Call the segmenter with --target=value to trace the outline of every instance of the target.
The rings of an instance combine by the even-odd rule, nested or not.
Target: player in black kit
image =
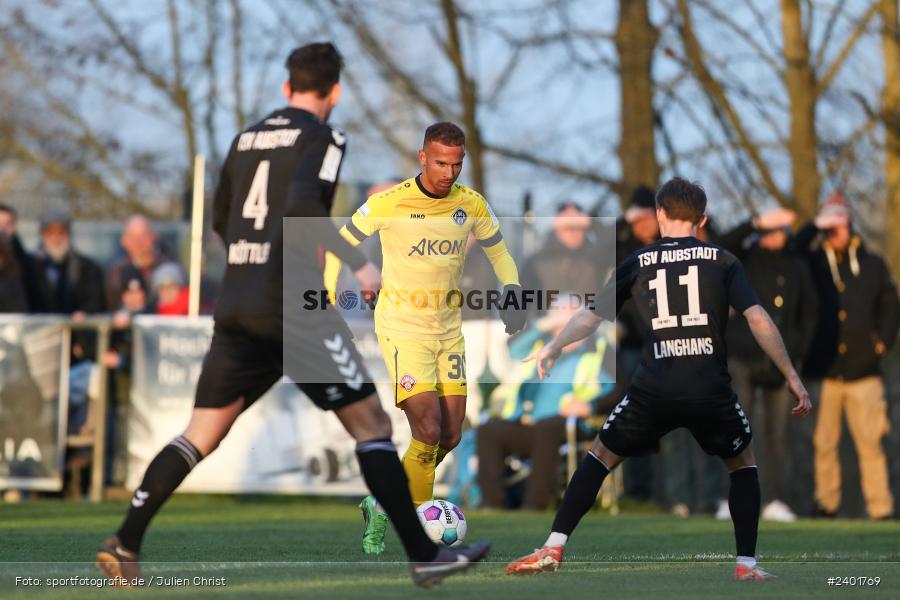
[[[676,428],[688,428],[706,453],[722,457],[730,474],[729,505],[734,526],[737,551],[735,577],[740,580],[760,580],[772,578],[756,564],[756,545],[760,505],[760,494],[755,457],[750,447],[751,431],[749,422],[730,386],[724,331],[730,307],[744,315],[758,343],[783,374],[797,402],[791,412],[800,416],[810,414],[810,398],[787,354],[780,333],[759,303],[740,262],[723,248],[699,241],[694,235],[705,220],[706,196],[702,187],[677,177],[660,187],[656,197],[657,215],[662,239],[630,255],[617,269],[615,280],[605,286],[593,307],[581,309],[554,340],[534,354],[541,379],[560,355],[561,349],[593,332],[603,319],[613,320],[624,302],[633,297],[646,333],[642,359],[626,395],[608,417],[585,460],[571,479],[544,547],[507,565],[507,573],[517,575],[559,570],[567,538],[594,503],[605,476],[626,458],[658,451],[660,437]]]
[[[290,253],[291,278],[306,283],[308,289],[322,289],[323,251],[331,251],[354,270],[363,290],[373,292],[380,286],[380,273],[327,222],[345,148],[345,135],[325,123],[339,98],[342,57],[331,43],[315,43],[294,50],[286,60],[290,79],[283,84],[288,106],[274,112],[235,137],[223,167],[213,206],[213,228],[227,246],[228,264],[216,309],[214,335],[198,381],[194,410],[186,430],[164,447],[149,465],[121,527],[97,552],[96,563],[104,574],[127,581],[140,576],[138,555],[148,523],[197,463],[217,447],[239,415],[286,373],[320,409],[332,410],[355,441],[358,462],[367,486],[389,515],[409,557],[413,581],[427,587],[478,562],[488,553],[489,542],[456,549],[438,548],[426,535],[415,513],[404,472],[391,439],[391,422],[384,412],[345,322],[330,305],[313,315],[284,310],[283,253]],[[283,240],[284,217],[322,217],[303,219],[296,239]],[[285,368],[285,354],[295,372]]]

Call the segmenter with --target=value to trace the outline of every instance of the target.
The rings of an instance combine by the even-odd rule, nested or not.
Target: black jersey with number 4
[[[599,297],[594,310],[602,317],[612,320],[626,299],[633,298],[644,330],[644,345],[641,363],[632,379],[630,393],[651,399],[697,400],[730,397],[732,393],[728,371],[725,332],[730,306],[740,313],[759,302],[739,259],[721,247],[703,242],[693,237],[670,238],[666,237],[632,254],[617,268],[615,281],[610,281]]]
[[[302,255],[302,260],[293,262],[291,266],[300,268],[312,287],[321,288],[323,248],[333,251],[352,267],[363,266],[362,255],[343,240],[335,228],[322,226],[329,213],[345,149],[345,136],[307,111],[289,107],[273,112],[238,135],[231,145],[215,195],[213,207],[213,228],[225,242],[227,251],[227,266],[215,313],[216,320],[277,319],[282,316],[283,217],[320,217],[310,220],[309,234],[289,241],[293,255]]]

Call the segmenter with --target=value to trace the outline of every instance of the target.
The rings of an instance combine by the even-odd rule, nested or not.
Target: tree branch
[[[877,3],[873,2],[865,13],[858,22],[831,64],[820,78],[817,84],[816,95],[820,96],[829,89],[835,77],[840,70],[874,15],[877,13]]]
[[[748,156],[762,179],[769,194],[784,206],[788,205],[787,199],[778,187],[768,167],[764,161],[755,145],[751,140],[737,113],[727,97],[722,86],[713,76],[705,64],[704,59],[704,52],[693,32],[691,15],[686,0],[677,0],[682,22],[681,27],[681,34],[688,60],[691,68],[713,105],[719,108],[738,137],[741,146]]]

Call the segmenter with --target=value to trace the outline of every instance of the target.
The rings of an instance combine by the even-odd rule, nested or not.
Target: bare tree
[[[884,67],[884,85],[881,102],[886,135],[885,146],[884,172],[887,200],[887,212],[885,223],[887,233],[886,240],[886,257],[895,274],[900,274],[900,198],[900,40],[898,26],[898,0],[880,0],[879,7],[882,24],[883,59]]]
[[[817,210],[824,175],[832,175],[853,158],[852,147],[871,131],[871,118],[840,143],[823,140],[820,134],[821,122],[817,120],[822,103],[866,30],[875,12],[876,3],[870,2],[841,43],[836,46],[835,24],[841,16],[846,18],[844,2],[821,7],[824,33],[815,52],[810,46],[810,34],[814,5],[796,0],[781,0],[781,48],[776,40],[767,37],[766,19],[753,0],[745,0],[742,7],[756,17],[757,23],[740,23],[719,4],[705,0],[677,0],[684,59],[706,96],[730,146],[748,159],[751,166],[746,183],[759,188],[765,194],[783,205],[794,207],[803,218],[811,218]],[[701,43],[695,32],[692,6],[697,6],[758,55],[759,64],[767,66],[781,80],[786,97],[763,97],[760,91],[746,86],[732,76],[717,76],[713,65],[716,59]],[[779,178],[779,153],[773,149],[782,149],[790,164],[790,187],[782,186]],[[760,136],[752,123],[762,120],[774,133],[774,138]],[[789,122],[788,131],[782,132],[778,123],[783,116]],[[822,150],[833,146],[827,161],[822,160]]]
[[[615,33],[615,43],[619,65],[621,125],[621,133],[618,148],[622,172],[622,185],[629,193],[641,185],[655,187],[659,177],[659,167],[656,159],[655,138],[656,114],[654,106],[655,85],[652,74],[652,65],[659,36],[657,30],[649,20],[647,0],[620,0],[618,26]],[[629,198],[623,195],[621,202],[623,209]]]
[[[785,67],[784,80],[788,95],[790,108],[790,132],[788,138],[788,149],[791,159],[792,186],[796,209],[803,216],[808,218],[815,214],[818,205],[821,180],[819,172],[815,115],[818,92],[816,78],[810,59],[807,31],[804,27],[801,13],[800,0],[781,0],[781,9]]]
[[[571,1],[563,0],[501,11],[457,0],[433,0],[403,7],[402,14],[367,12],[365,5],[344,0],[307,0],[320,16],[323,27],[332,27],[332,36],[342,39],[348,33],[360,50],[349,63],[344,78],[364,116],[363,127],[378,131],[382,139],[401,156],[411,156],[416,148],[403,126],[430,120],[451,120],[460,123],[467,132],[467,166],[474,185],[483,190],[487,183],[487,160],[492,157],[513,164],[532,166],[547,174],[587,182],[619,192],[624,188],[620,180],[605,173],[601,164],[591,164],[536,149],[532,140],[487,134],[484,124],[486,111],[495,110],[507,90],[518,81],[519,69],[528,57],[552,49],[575,69],[584,70],[610,67],[594,54],[583,55],[586,48],[596,43],[608,44],[612,35],[567,22]],[[420,39],[414,57],[429,55],[435,61],[426,68],[413,66],[408,56],[409,48],[394,49],[398,41],[391,36],[399,25],[407,36],[415,27],[428,33]],[[488,78],[477,70],[479,36],[488,38],[503,50],[492,51],[491,62],[497,65],[495,77]],[[505,27],[504,19],[518,18],[517,27]],[[287,10],[275,0],[269,0],[276,10]],[[538,82],[533,93],[536,100],[542,96]],[[405,108],[400,116],[393,108],[393,102]],[[548,13],[558,27],[550,30]],[[380,93],[372,92],[377,80]],[[561,72],[557,69],[551,76],[558,78]],[[543,85],[554,85],[548,79]]]
[[[246,89],[242,71],[247,58],[242,39],[261,25],[246,15],[240,0],[223,3],[213,0],[166,1],[138,7],[100,0],[88,0],[77,7],[43,0],[32,4],[22,2],[0,17],[0,49],[11,80],[21,82],[19,100],[33,109],[12,119],[9,113],[0,116],[6,154],[62,183],[77,213],[106,217],[140,210],[156,217],[184,215],[182,201],[189,187],[193,156],[200,151],[211,156],[210,169],[215,169],[228,136],[244,127],[253,87]],[[282,51],[279,39],[266,42]]]

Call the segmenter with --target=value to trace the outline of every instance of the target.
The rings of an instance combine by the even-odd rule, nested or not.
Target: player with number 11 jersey
[[[616,271],[616,277],[601,292],[595,305],[576,314],[557,337],[535,354],[539,376],[543,378],[565,346],[589,335],[604,319],[612,321],[626,300],[633,297],[644,331],[644,352],[627,393],[608,417],[585,460],[572,477],[544,547],[509,564],[506,573],[516,575],[558,570],[561,564],[565,545],[578,523],[593,504],[604,478],[626,458],[658,451],[660,438],[676,428],[687,428],[706,453],[722,458],[730,477],[729,506],[735,530],[736,552],[735,577],[740,580],[760,580],[773,578],[756,564],[756,547],[760,509],[760,492],[755,458],[751,446],[751,425],[730,385],[724,334],[730,308],[743,315],[760,346],[783,374],[798,403],[792,412],[800,417],[811,411],[810,399],[784,347],[779,331],[759,303],[741,263],[725,249],[696,239],[697,230],[705,224],[706,194],[701,186],[676,177],[662,186],[656,195],[657,217],[663,238],[631,255]]]

